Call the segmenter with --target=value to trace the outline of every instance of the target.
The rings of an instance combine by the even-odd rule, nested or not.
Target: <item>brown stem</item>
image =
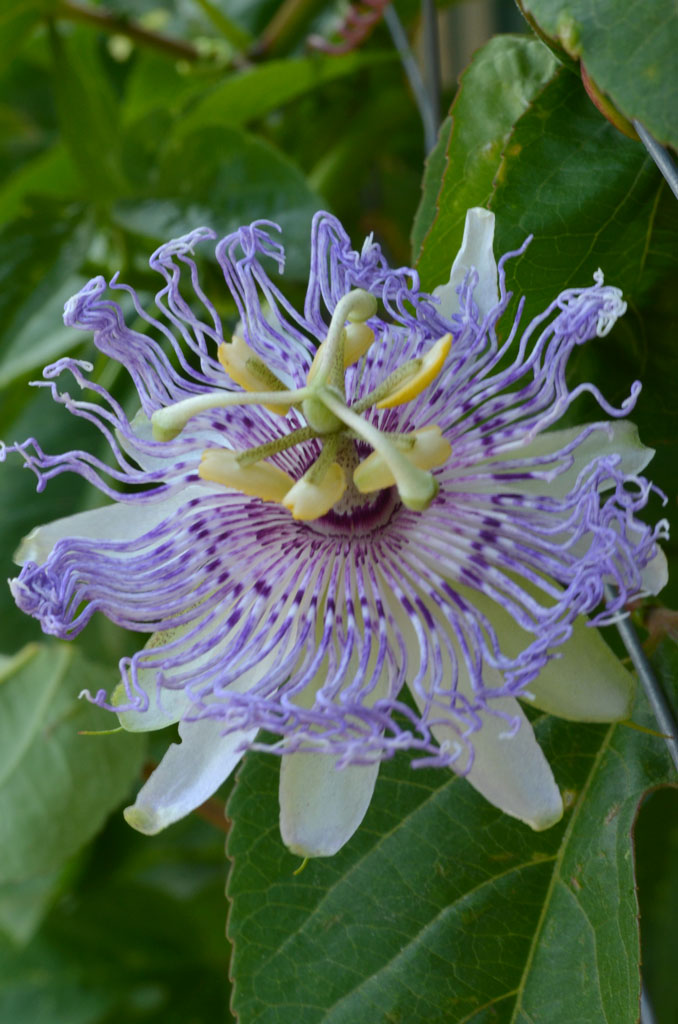
[[[72,0],[61,0],[56,9],[56,17],[75,21],[79,21],[96,26],[102,31],[122,35],[145,46],[165,53],[179,59],[198,61],[201,57],[199,50],[192,44],[183,40],[175,39],[147,29],[125,17],[115,15],[101,8],[97,8]]]
[[[314,9],[318,4],[318,0],[282,0],[272,19],[264,29],[251,51],[250,55],[252,59],[259,59],[281,51],[293,35],[298,25],[310,17]]]
[[[195,809],[193,813],[227,835],[230,829],[231,822],[225,815],[225,805],[215,797],[211,797],[201,805]]]

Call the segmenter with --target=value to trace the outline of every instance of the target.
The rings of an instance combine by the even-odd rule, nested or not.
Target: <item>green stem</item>
[[[324,440],[322,450],[315,462],[311,465],[302,478],[312,485],[317,484],[321,484],[330,466],[335,461],[341,443],[343,443],[343,439],[338,435],[331,435]]]
[[[157,410],[151,417],[154,439],[161,441],[169,441],[178,435],[189,420],[200,413],[214,409],[253,404],[266,405],[297,405],[314,393],[313,389],[305,387],[297,390],[266,392],[212,392],[195,396]]]
[[[240,51],[244,51],[252,44],[252,35],[225,16],[212,0],[193,0],[199,6],[215,27],[234,48]]]
[[[321,359],[313,381],[314,386],[321,386],[328,382],[343,389],[343,358],[342,343],[345,321],[364,322],[376,313],[377,301],[373,295],[361,289],[354,289],[340,299],[333,312],[326,340],[323,342]],[[340,381],[335,381],[333,371],[340,365]]]
[[[116,15],[101,8],[77,2],[77,0],[62,0],[57,5],[54,14],[57,18],[83,22],[94,26],[107,33],[122,35],[144,46],[184,60],[197,61],[201,59],[200,51],[192,44],[183,40],[175,39],[147,29],[123,16]]]
[[[317,435],[311,427],[302,427],[285,436],[251,449],[247,449],[238,455],[237,462],[244,467],[255,463],[312,438]]]
[[[392,441],[376,427],[366,421],[343,403],[328,388],[322,388],[317,396],[336,417],[344,423],[381,455],[393,475],[402,501],[409,509],[422,510],[429,506],[437,494],[437,484],[431,473],[414,465]]]

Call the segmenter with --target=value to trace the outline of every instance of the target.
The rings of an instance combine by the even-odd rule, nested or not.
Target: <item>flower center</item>
[[[242,392],[221,391],[199,395],[156,411],[151,418],[155,439],[166,441],[176,437],[193,416],[210,409],[257,403],[284,417],[292,406],[303,416],[307,425],[257,447],[242,451],[210,448],[204,452],[198,473],[202,479],[220,483],[254,497],[283,504],[297,520],[320,520],[331,511],[339,518],[357,506],[360,496],[395,487],[404,506],[421,511],[429,506],[437,494],[437,483],[430,470],[445,463],[452,450],[436,425],[405,433],[383,432],[362,415],[369,408],[390,408],[415,399],[439,373],[452,344],[450,333],[439,339],[424,356],[403,363],[370,393],[351,406],[346,401],[345,370],[367,352],[375,337],[366,321],[376,314],[376,297],[358,288],[345,295],[336,306],[325,341],[319,346],[304,388],[289,389],[240,337],[219,347],[219,360],[231,379],[246,390]],[[297,481],[270,460],[275,455],[313,437],[320,441],[320,455]],[[359,462],[356,453],[355,441],[366,442],[373,452]],[[363,500],[366,507],[381,504]]]

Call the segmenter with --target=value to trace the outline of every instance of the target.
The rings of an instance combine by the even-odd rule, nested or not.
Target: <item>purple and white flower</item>
[[[16,556],[22,572],[11,584],[16,603],[49,633],[70,640],[98,610],[121,627],[152,634],[145,646],[121,662],[121,682],[113,692],[88,695],[132,730],[153,730],[178,721],[181,742],[171,746],[125,816],[141,832],[154,833],[193,810],[216,790],[248,748],[280,753],[281,833],[290,849],[304,855],[332,855],[353,834],[368,807],[381,759],[409,749],[415,765],[451,766],[500,809],[541,830],[562,816],[562,797],[520,702],[573,720],[610,721],[628,717],[634,682],[593,627],[615,620],[631,597],[658,592],[666,580],[666,562],[656,542],[667,534],[665,521],[650,528],[638,518],[654,488],[641,474],[652,455],[624,416],[636,402],[637,383],[621,411],[611,407],[592,384],[569,389],[565,369],[574,347],[607,333],[626,305],[598,271],[591,287],[567,290],[529,324],[522,325],[522,301],[509,316],[504,266],[493,258],[494,215],[471,209],[449,282],[427,295],[410,268],[391,269],[370,238],[357,253],[336,218],[319,213],[313,222],[310,277],[302,314],[294,309],[263,268],[265,263],[283,270],[284,254],[269,223],[255,222],[216,243],[216,257],[241,320],[232,335],[201,286],[193,251],[216,237],[205,227],[160,247],[149,262],[163,280],[152,316],[128,285],[95,277],[65,307],[65,324],[93,333],[97,349],[126,368],[141,404],[133,419],[90,375],[92,365],[66,357],[45,369],[42,384],[73,414],[95,424],[111,446],[111,466],[83,450],[47,456],[34,438],[2,449],[19,453],[38,478],[38,490],[61,472],[76,472],[114,502],[40,527],[24,540]],[[583,390],[591,393],[610,420],[574,428],[550,430]],[[127,325],[115,292],[133,306],[144,333]],[[71,397],[56,381],[68,373],[91,400]]]

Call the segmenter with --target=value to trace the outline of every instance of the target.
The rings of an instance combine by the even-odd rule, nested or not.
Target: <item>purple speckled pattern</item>
[[[459,312],[447,321],[410,268],[391,269],[370,238],[357,253],[335,217],[318,213],[312,228],[311,269],[303,315],[291,306],[263,267],[284,268],[284,252],[273,224],[259,221],[216,242],[216,257],[237,308],[244,340],[289,387],[301,387],[339,299],[356,286],[377,296],[380,315],[369,320],[376,342],[345,375],[348,404],[365,395],[405,361],[423,353],[444,333],[452,332],[452,350],[437,380],[407,405],[364,413],[384,430],[403,432],[437,423],[450,443],[453,455],[435,473],[440,491],[429,508],[419,513],[402,507],[395,488],[366,496],[364,506],[309,522],[296,522],[285,508],[198,479],[201,454],[209,447],[252,448],[305,425],[295,408],[285,418],[254,405],[207,410],[193,417],[176,439],[159,443],[90,377],[91,365],[65,357],[45,369],[42,385],[72,414],[94,423],[110,444],[110,465],[81,450],[48,456],[34,439],[1,448],[0,458],[17,452],[37,476],[39,490],[63,471],[78,473],[115,502],[136,505],[150,515],[150,528],[122,539],[60,538],[40,566],[28,560],[12,587],[18,607],[39,620],[45,632],[69,640],[98,612],[139,633],[167,633],[120,663],[129,709],[144,711],[150,699],[181,693],[184,720],[217,717],[225,734],[260,727],[276,737],[266,749],[332,751],[345,763],[366,763],[409,748],[416,764],[449,764],[471,746],[481,710],[506,717],[496,700],[522,694],[571,633],[575,617],[587,613],[597,625],[611,621],[642,588],[641,572],[656,555],[666,525],[647,526],[638,517],[654,488],[644,477],[624,475],[618,454],[591,455],[564,492],[551,484],[574,467],[578,449],[595,435],[608,440],[608,424],[589,424],[557,451],[531,455],[529,445],[560,419],[580,392],[589,391],[608,417],[625,416],[635,403],[637,384],[622,409],[613,409],[592,384],[569,390],[565,372],[572,349],[606,332],[623,309],[619,293],[597,275],[593,286],[567,290],[529,324],[522,323],[520,301],[511,321],[503,260],[499,264],[500,302],[481,321],[473,295],[478,276],[471,271],[459,291]],[[145,417],[184,398],[217,390],[238,390],[217,361],[217,345],[227,339],[215,307],[200,287],[194,249],[215,244],[214,232],[203,227],[156,250],[149,263],[162,279],[154,316],[143,309],[132,288],[96,277],[66,304],[65,324],[92,333],[98,350],[122,364],[133,382]],[[527,636],[517,657],[504,651],[491,622],[474,604],[473,593],[502,605]],[[271,459],[297,479],[321,451],[313,438]],[[440,722],[454,729],[459,745],[441,750],[430,732]],[[115,294],[125,292],[144,331],[128,327]],[[606,605],[604,582],[614,583],[617,597]],[[90,699],[111,708],[110,695],[100,691]],[[418,710],[401,698],[406,681]],[[69,376],[77,398],[62,389]]]

